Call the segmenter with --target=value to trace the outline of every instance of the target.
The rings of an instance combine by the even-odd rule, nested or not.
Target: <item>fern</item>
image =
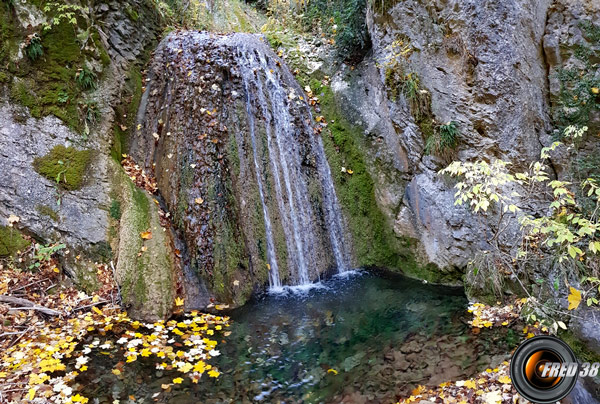
[[[78,71],[76,75],[76,80],[80,87],[86,90],[95,90],[97,87],[97,82],[96,84],[97,77],[95,73],[87,68],[88,67],[84,67]]]
[[[445,124],[439,125],[432,135],[427,138],[425,149],[425,153],[431,155],[436,155],[445,159],[451,157],[452,151],[457,147],[460,134],[458,123],[454,121],[452,121]]]
[[[27,39],[25,46],[25,52],[31,61],[35,61],[43,55],[43,49],[40,36],[36,33],[31,35]]]

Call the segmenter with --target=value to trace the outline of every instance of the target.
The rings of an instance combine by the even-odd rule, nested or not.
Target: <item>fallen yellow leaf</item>
[[[151,231],[148,231],[140,233],[141,238],[147,240],[153,239],[152,238],[152,233]]]
[[[510,384],[511,382],[511,380],[509,376],[505,375],[501,376],[498,379],[499,382],[505,384]]]
[[[574,310],[578,308],[582,300],[581,291],[578,290],[572,287],[570,287],[570,292],[568,297],[569,307],[568,305],[568,310]]]

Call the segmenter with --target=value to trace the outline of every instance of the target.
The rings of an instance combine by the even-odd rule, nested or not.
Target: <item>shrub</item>
[[[600,184],[589,178],[574,186],[570,183],[551,179],[547,162],[552,151],[559,147],[571,150],[560,142],[555,142],[552,146],[543,148],[539,160],[531,164],[527,172],[510,172],[510,163],[499,160],[488,163],[484,161],[470,162],[454,162],[441,172],[461,179],[456,185],[455,204],[467,203],[473,212],[486,216],[489,220],[490,231],[485,232],[488,249],[484,253],[490,256],[480,260],[471,268],[480,270],[482,262],[488,262],[487,269],[493,268],[507,275],[513,275],[514,280],[521,282],[519,276],[527,274],[536,261],[556,262],[568,279],[584,270],[587,276],[597,276],[600,271],[600,223],[597,213],[600,209]],[[594,202],[594,209],[590,211],[582,209],[581,201],[575,194],[578,187]],[[563,138],[570,140],[580,137],[587,128],[568,127]],[[516,222],[520,225],[521,233],[517,241],[507,234]],[[534,212],[522,210],[544,203],[546,207]],[[594,303],[597,297],[593,291],[588,294],[589,302]],[[488,269],[483,276],[490,277]],[[521,283],[524,291],[528,293],[528,289]]]
[[[452,150],[454,150],[458,144],[458,140],[460,133],[457,122],[451,121],[446,124],[439,125],[434,131],[433,135],[428,137],[426,141],[425,153],[435,155],[442,157],[448,157]]]

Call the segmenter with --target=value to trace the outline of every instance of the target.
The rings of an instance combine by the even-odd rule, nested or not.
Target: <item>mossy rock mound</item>
[[[120,226],[117,245],[118,255],[116,270],[116,277],[121,289],[123,303],[131,317],[148,321],[154,321],[170,317],[175,295],[175,266],[173,258],[175,254],[171,247],[170,235],[162,228],[160,222],[159,209],[152,196],[143,190],[135,186],[127,176],[119,167],[114,179],[114,189],[119,192],[119,201],[121,209]]]
[[[31,243],[23,237],[20,232],[15,229],[4,226],[0,226],[0,257],[10,256],[16,252],[25,248]]]
[[[78,150],[72,147],[67,147],[59,145],[53,148],[47,155],[35,159],[33,164],[36,171],[40,174],[52,181],[58,183],[60,187],[69,190],[75,190],[81,188],[84,179],[84,175],[91,159],[91,150]]]

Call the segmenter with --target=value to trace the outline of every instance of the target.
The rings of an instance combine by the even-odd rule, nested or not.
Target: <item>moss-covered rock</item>
[[[47,155],[35,159],[33,165],[37,172],[52,181],[55,181],[61,187],[67,190],[74,190],[78,189],[82,186],[85,172],[91,160],[91,151],[87,150],[78,150],[72,147],[67,147],[59,145],[53,148]]]
[[[58,212],[57,212],[49,206],[40,204],[36,206],[36,208],[37,212],[44,216],[48,217],[54,221],[56,221],[55,222],[59,220]]]
[[[120,201],[122,209],[118,244],[117,280],[121,287],[122,299],[132,317],[148,320],[164,319],[170,315],[175,294],[174,283],[174,256],[168,234],[160,225],[157,205],[145,191],[137,188],[119,167],[115,167],[116,173],[114,177],[114,189],[120,191]],[[150,232],[151,236],[142,237],[141,233]]]
[[[327,129],[323,131],[322,136],[328,161],[330,165],[337,195],[345,215],[353,241],[353,247],[356,264],[361,267],[379,267],[391,270],[398,270],[410,276],[436,283],[457,283],[453,275],[444,274],[433,264],[423,264],[416,259],[419,252],[418,241],[407,237],[400,237],[395,234],[391,224],[378,206],[375,194],[375,184],[367,167],[366,154],[367,146],[361,126],[352,125],[340,112],[333,93],[330,88],[323,86],[319,80],[313,79],[310,85],[314,92],[320,95],[321,111],[329,123]]]
[[[23,237],[19,231],[13,228],[4,226],[0,226],[0,257],[9,256],[20,250],[25,248],[31,243]]]
[[[121,162],[122,155],[128,152],[129,133],[135,122],[136,114],[142,98],[142,76],[138,67],[134,66],[128,73],[124,91],[121,96],[122,102],[116,106],[116,111],[117,121],[114,126],[114,135],[111,153],[112,158],[117,162]]]

